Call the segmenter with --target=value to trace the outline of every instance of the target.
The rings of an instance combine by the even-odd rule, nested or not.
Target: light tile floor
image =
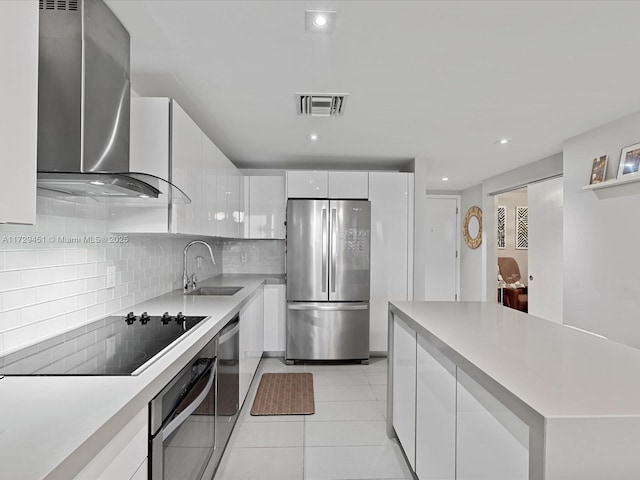
[[[397,442],[386,437],[386,358],[372,358],[370,365],[303,365],[287,366],[282,359],[268,358],[262,360],[214,480],[395,480],[412,478]],[[269,372],[313,372],[316,414],[312,415],[292,416],[253,416],[249,414],[261,375]]]

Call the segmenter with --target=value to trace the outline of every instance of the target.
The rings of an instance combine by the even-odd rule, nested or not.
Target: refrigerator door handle
[[[326,292],[327,284],[327,271],[328,249],[329,247],[328,242],[328,224],[327,209],[323,207],[322,212],[322,292]]]
[[[335,294],[336,272],[336,262],[337,240],[337,211],[335,208],[331,210],[331,231],[332,235],[331,242],[331,254],[330,281],[330,292]]]
[[[368,304],[346,305],[333,305],[301,304],[291,304],[287,306],[289,310],[308,311],[345,311],[362,310],[366,310],[369,308]]]

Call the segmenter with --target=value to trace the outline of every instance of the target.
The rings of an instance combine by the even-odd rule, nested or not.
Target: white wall
[[[483,279],[482,260],[482,247],[474,249],[470,249],[462,239],[460,245],[460,300],[465,301],[482,301],[482,283]],[[473,206],[482,206],[482,185],[478,185],[461,192],[461,198],[460,217],[462,222],[468,209]],[[487,234],[483,227],[483,244]]]
[[[564,323],[589,330],[635,347],[640,347],[640,256],[637,251],[640,240],[640,225],[637,208],[640,203],[640,196],[636,195],[600,200],[592,191],[583,191],[582,187],[588,184],[593,157],[609,154],[607,178],[615,178],[622,148],[640,141],[640,112],[587,132],[566,141],[564,147]]]

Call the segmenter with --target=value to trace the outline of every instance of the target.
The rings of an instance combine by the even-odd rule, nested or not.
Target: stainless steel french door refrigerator
[[[286,359],[288,363],[298,360],[359,360],[366,363],[369,357],[370,234],[371,223],[370,204],[367,200],[334,200],[290,199],[287,204],[286,266],[287,270],[287,316]]]

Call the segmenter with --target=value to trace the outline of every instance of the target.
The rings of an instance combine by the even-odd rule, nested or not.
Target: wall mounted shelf
[[[599,199],[605,199],[637,194],[640,194],[640,173],[636,174],[629,174],[620,179],[612,179],[604,182],[582,187],[583,190],[589,190],[594,192]]]

